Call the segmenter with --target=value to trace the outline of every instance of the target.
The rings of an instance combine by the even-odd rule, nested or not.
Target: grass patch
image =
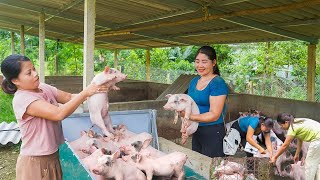
[[[16,120],[13,109],[12,104],[13,95],[11,95],[5,94],[0,88],[0,124],[1,122],[5,122],[9,123],[12,122],[16,122]]]

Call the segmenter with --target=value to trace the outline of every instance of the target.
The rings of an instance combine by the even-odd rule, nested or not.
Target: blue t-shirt
[[[248,127],[251,126],[255,131],[259,124],[259,119],[258,117],[246,116],[247,117],[243,117],[239,119],[239,124],[240,128],[243,132],[247,132]]]
[[[200,77],[199,75],[191,80],[190,85],[189,83],[188,95],[193,98],[193,99],[199,107],[200,113],[201,114],[208,112],[209,112],[210,106],[210,102],[209,97],[212,96],[228,95],[228,87],[224,80],[219,76],[214,77],[203,90],[197,90],[196,86]],[[217,121],[210,122],[206,123],[202,122],[199,123],[199,126],[206,126],[210,125],[223,123],[223,114],[225,117],[226,113],[226,104],[225,102],[222,113]]]

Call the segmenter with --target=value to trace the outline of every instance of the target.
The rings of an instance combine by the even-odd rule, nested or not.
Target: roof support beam
[[[201,4],[199,4],[192,2],[188,0],[162,0],[161,2],[165,3],[166,4],[172,4],[176,6],[174,7],[179,7],[180,9],[181,5],[183,9],[194,10],[194,11],[201,10]]]
[[[142,33],[134,33],[134,34],[144,37],[148,38],[153,39],[159,40],[161,42],[166,41],[170,44],[174,43],[176,46],[177,44],[184,45],[191,45],[195,44],[192,42],[188,42],[184,40],[178,40],[173,38],[169,38],[161,36],[154,35],[150,34]]]
[[[303,20],[296,20],[291,22],[281,23],[272,24],[271,26],[281,27],[285,27],[296,26],[309,25],[320,24],[320,19],[307,19]]]
[[[25,55],[25,37],[24,39],[25,32],[24,25],[21,25],[20,28],[20,53],[21,55]]]
[[[307,75],[307,100],[310,101],[315,101],[315,87],[316,63],[316,44],[309,44],[308,47],[308,58]]]
[[[32,27],[33,28],[37,28],[39,27],[38,23],[35,23],[25,22],[17,19],[4,16],[0,16],[0,22],[3,22],[7,24],[17,25],[18,24],[22,24],[26,26]],[[50,31],[58,33],[62,32],[61,31],[61,29],[53,28],[46,28],[46,31]],[[69,33],[65,32],[63,33],[67,34]]]
[[[83,81],[83,89],[85,89],[91,82],[94,77],[94,56],[95,36],[95,21],[96,11],[95,7],[96,5],[96,0],[85,0],[84,9],[84,51],[83,55],[84,63],[84,67],[83,72],[84,70]]]
[[[145,19],[120,26],[117,28],[114,29],[120,29],[125,27],[127,28],[130,26],[137,25],[150,22],[156,21],[173,17],[187,14],[196,12],[197,11],[201,10],[201,9],[203,5],[194,3],[189,1],[183,0],[174,0],[176,1],[168,0],[163,0],[160,2],[170,4],[174,4],[179,7],[182,3],[186,9],[179,11],[178,11],[171,13],[167,13],[161,16],[158,16],[153,18]],[[240,3],[246,1],[250,1],[248,0],[225,0],[225,1],[217,3],[218,2],[209,3],[209,5],[219,6],[223,6],[233,4]]]
[[[51,15],[47,18],[44,20],[47,21],[59,15],[60,14],[61,14],[66,11],[77,5],[82,2],[84,1],[82,0],[77,0],[73,2],[70,2],[72,3],[66,5],[60,10],[55,14]]]
[[[124,25],[119,26],[115,26],[115,24],[112,29],[114,30],[128,28],[131,26],[142,24],[146,23],[160,20],[169,18],[186,14],[195,12],[199,10],[201,10],[201,5],[189,1],[183,0],[174,0],[176,1],[168,0],[162,0],[161,3],[169,4],[173,4],[177,7],[180,7],[182,3],[183,5],[183,10],[172,13],[166,14],[159,16],[147,19],[142,19],[138,21],[129,23]],[[103,32],[111,29],[109,27],[108,29],[103,29],[96,32]]]
[[[82,23],[84,22],[83,17],[75,14],[66,12],[66,11],[72,7],[69,6],[73,5],[73,6],[77,5],[81,2],[83,2],[83,0],[78,0],[75,2],[71,3],[71,5],[66,5],[64,9],[60,10],[58,10],[50,8],[44,8],[24,1],[3,0],[2,0],[0,0],[0,5],[6,5],[17,8],[28,10],[34,12],[40,13],[43,11],[48,15],[50,15],[54,17],[58,17],[64,19]],[[112,28],[117,26],[118,25],[110,22],[99,22],[95,25],[98,27],[103,28]]]
[[[117,69],[118,67],[118,51],[116,48],[114,51],[114,68]]]
[[[11,54],[15,54],[15,42],[14,44],[15,40],[14,35],[16,33],[12,32],[11,33]]]
[[[40,13],[39,16],[39,78],[40,82],[45,82],[45,15],[44,13]]]
[[[122,26],[120,26],[120,28],[122,27],[126,27],[130,26],[137,25],[150,22],[161,20],[174,17],[177,16],[183,15],[191,13],[193,13],[196,11],[192,10],[182,10],[184,11],[179,11],[172,13],[167,13],[161,16],[157,16],[152,18],[147,19],[143,19],[139,21],[128,23],[130,24],[126,24]]]
[[[317,43],[318,41],[318,39],[316,38],[310,37],[300,34],[282,29],[276,27],[270,26],[264,24],[247,18],[237,17],[232,17],[234,18],[226,19],[222,18],[223,20],[234,23],[244,26],[252,28],[263,31],[281,36],[291,39],[301,40],[304,41],[312,43]]]
[[[177,36],[180,37],[185,37],[198,36],[210,34],[216,34],[229,33],[245,31],[250,31],[251,29],[252,28],[245,27],[241,27],[239,28],[234,28],[219,30],[214,30],[198,32],[186,33],[182,35]],[[176,35],[175,37],[177,37]]]
[[[241,16],[251,15],[258,14],[274,13],[278,12],[291,10],[294,9],[298,9],[304,7],[312,6],[318,4],[320,4],[320,0],[308,0],[306,1],[293,3],[286,5],[271,7],[265,8],[261,8],[245,10],[232,12],[224,12],[220,14],[209,14],[206,18],[200,17],[202,18],[197,18],[179,21],[177,22],[170,22],[147,26],[141,27],[122,29],[111,31],[106,31],[97,33],[97,35],[119,32],[133,32],[147,30],[158,28],[176,26],[187,24],[191,24],[198,23],[205,21],[215,20],[220,19],[226,19]],[[214,11],[219,13],[219,10]]]
[[[83,36],[77,35],[71,35],[65,32],[58,31],[55,29],[50,28],[49,30],[47,27],[45,31],[51,33],[59,34],[60,35],[65,37],[61,37],[60,40],[62,40],[74,43],[79,43],[83,41]],[[9,31],[14,31],[18,33],[20,32],[16,29],[12,29],[11,27],[7,26],[1,24],[0,27],[1,25],[0,29],[3,29]],[[39,34],[34,33],[30,33],[30,35],[37,36],[39,36]],[[72,38],[75,38],[79,39],[78,41],[72,40]],[[54,37],[46,36],[47,37],[54,39],[55,39]],[[32,27],[38,27],[40,26],[32,25]],[[5,25],[9,25],[8,23]],[[102,41],[97,41],[100,42]],[[0,21],[1,23],[1,19]],[[12,23],[14,23],[13,21]],[[104,41],[103,43],[105,43]]]
[[[221,2],[215,2],[210,4],[210,5],[215,4],[213,5],[224,6],[234,4],[241,3],[242,2],[249,1],[251,0],[225,0]]]
[[[150,79],[150,49],[146,49],[146,80],[149,81],[150,81],[151,77]]]
[[[0,29],[8,31],[17,32],[19,31],[16,29],[11,28],[13,27],[7,27],[3,25],[0,25]]]

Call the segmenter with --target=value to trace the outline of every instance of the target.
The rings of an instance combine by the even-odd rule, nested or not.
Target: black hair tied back
[[[12,83],[12,80],[18,77],[21,71],[21,62],[26,61],[30,61],[30,59],[28,57],[20,55],[11,55],[7,57],[6,57],[2,63],[1,64],[1,72],[3,73],[4,77],[4,79],[1,85],[2,90],[6,93],[9,94],[14,94],[17,90],[17,89],[16,85]]]
[[[6,93],[9,94],[13,94],[17,91],[17,87],[10,81],[10,82],[6,79],[4,79],[1,85],[1,89]]]

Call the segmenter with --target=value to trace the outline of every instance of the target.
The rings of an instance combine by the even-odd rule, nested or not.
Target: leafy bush
[[[15,118],[12,106],[12,102],[13,96],[11,95],[5,94],[1,89],[0,92],[0,123],[4,121],[9,123],[10,122],[15,122],[16,120],[16,118]]]

